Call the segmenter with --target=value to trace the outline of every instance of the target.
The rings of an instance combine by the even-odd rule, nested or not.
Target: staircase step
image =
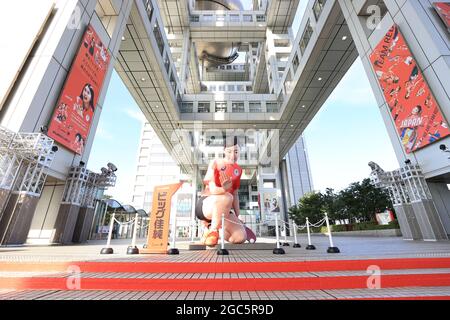
[[[262,291],[285,290],[303,290],[360,289],[367,288],[368,275],[364,276],[307,277],[287,278],[252,278],[242,279],[238,278],[222,279],[149,279],[127,278],[98,278],[80,277],[80,290],[138,291]],[[450,273],[441,274],[409,274],[381,275],[381,288],[406,287],[429,287],[450,286]],[[70,290],[67,286],[76,280],[70,278],[34,277],[5,277],[0,279],[0,289],[29,290]]]
[[[151,258],[146,260],[131,262],[54,262],[0,262],[0,272],[66,272],[70,266],[74,266],[79,267],[82,272],[120,272],[143,273],[237,273],[255,272],[257,273],[264,272],[311,272],[334,271],[343,271],[366,270],[370,266],[377,266],[382,270],[405,269],[421,269],[450,268],[450,258],[418,258],[394,259],[350,260],[333,260],[290,262],[210,262],[206,263],[192,262],[151,262]]]

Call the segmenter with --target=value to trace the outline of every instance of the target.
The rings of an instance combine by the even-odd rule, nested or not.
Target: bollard
[[[115,212],[114,211],[111,217],[110,226],[110,227],[108,235],[108,238],[106,247],[101,249],[101,254],[113,254],[114,252],[110,245],[111,245],[111,241],[112,233],[114,225],[115,216]]]
[[[290,246],[287,240],[287,223],[283,220],[282,219],[284,234],[284,241],[283,246]]]
[[[227,249],[225,249],[224,229],[225,221],[225,215],[223,212],[222,217],[222,223],[220,231],[221,244],[221,248],[217,251],[217,255],[229,255],[229,253]]]
[[[293,222],[293,229],[294,239],[294,243],[293,248],[301,248],[301,246],[298,242],[297,235],[297,226],[294,220]]]
[[[306,218],[307,229],[308,243],[308,247],[307,245],[306,250],[316,250],[316,247],[315,246],[311,244],[311,240],[310,229],[309,218]]]
[[[127,249],[127,254],[139,254],[139,250],[136,245],[137,231],[138,227],[137,222],[138,224],[138,213],[136,213],[134,222],[133,227],[133,234],[131,246],[130,245]]]
[[[329,236],[330,246],[327,251],[327,253],[340,253],[340,250],[336,247],[334,246],[331,233],[331,229],[330,227],[327,213],[325,213],[325,218],[328,231]]]
[[[191,222],[191,231],[190,229],[191,233],[190,231],[191,235],[191,243],[194,243],[195,233],[195,219],[192,219]]]
[[[273,248],[273,254],[282,255],[280,254],[285,254],[285,250],[284,249],[280,247],[279,234],[278,214],[279,213],[275,213],[275,224],[276,240],[277,246],[274,250]]]
[[[178,255],[179,253],[179,251],[176,247],[176,215],[173,220],[172,227],[172,245],[170,249],[169,249],[167,253],[170,255]]]

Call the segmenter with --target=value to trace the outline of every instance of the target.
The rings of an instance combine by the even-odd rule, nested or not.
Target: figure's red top
[[[211,165],[210,165],[203,181],[205,183],[207,193],[209,190],[208,183],[213,179],[216,186],[222,187],[220,179],[220,171],[224,172],[226,176],[230,178],[232,182],[232,188],[228,192],[232,194],[237,190],[238,190],[240,186],[240,182],[242,174],[242,168],[238,164],[234,163],[227,163],[222,160],[214,160]]]

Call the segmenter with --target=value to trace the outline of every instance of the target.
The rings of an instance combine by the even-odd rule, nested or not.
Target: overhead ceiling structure
[[[356,49],[338,3],[334,1],[326,2],[318,19],[311,29],[310,24],[311,15],[305,16],[301,22],[296,39],[286,38],[291,50],[287,51],[286,59],[278,67],[275,81],[269,67],[274,58],[267,55],[267,38],[239,43],[247,56],[238,63],[246,63],[245,72],[231,72],[218,65],[201,68],[201,53],[207,50],[213,55],[224,58],[230,57],[237,46],[233,37],[229,42],[218,43],[216,36],[217,25],[195,22],[198,17],[212,12],[195,9],[185,1],[167,0],[158,0],[151,13],[145,12],[140,1],[134,4],[122,44],[116,69],[161,140],[168,150],[180,150],[174,157],[186,173],[194,168],[191,155],[193,147],[189,132],[193,131],[197,122],[201,121],[203,129],[279,129],[280,158],[284,156],[298,138],[357,58]],[[298,5],[298,0],[270,0],[266,8],[256,11],[244,11],[239,13],[241,20],[245,13],[264,21],[264,35],[268,27],[273,33],[288,34]],[[264,105],[279,105],[279,111],[257,113],[241,112],[216,113],[214,109],[207,113],[201,113],[196,110],[186,113],[180,111],[183,102],[196,101],[210,101],[212,110],[216,102],[236,101],[249,102],[267,101]],[[202,81],[222,81],[230,83],[252,81],[252,91],[242,93],[224,92],[219,94],[214,92],[201,92]],[[169,39],[185,39],[181,52],[171,48]],[[197,40],[194,30],[200,30],[208,39]],[[248,32],[248,26],[242,23],[237,28],[241,32]],[[277,82],[274,92],[269,92],[269,82]],[[305,47],[304,35],[306,30],[311,31]],[[184,65],[178,63],[182,56]],[[170,53],[178,51],[177,55]]]

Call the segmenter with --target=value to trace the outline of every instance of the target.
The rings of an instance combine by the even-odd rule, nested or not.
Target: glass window
[[[327,0],[316,0],[313,6],[313,10],[315,15],[316,20],[318,20],[322,12],[323,8],[325,5]]]
[[[150,0],[143,0],[144,5],[149,19],[150,20],[152,19],[153,9],[152,5]]]
[[[190,21],[193,22],[199,22],[199,16],[197,15],[191,15],[190,17]]]
[[[246,22],[252,22],[253,20],[253,16],[251,15],[244,14],[243,17],[243,21]]]
[[[226,113],[227,111],[227,103],[225,102],[216,102],[215,108],[215,112],[219,112]]]
[[[276,102],[266,102],[266,106],[268,114],[269,113],[275,113],[279,111],[278,107],[278,103]]]
[[[239,14],[230,14],[230,22],[240,22],[240,19]]]
[[[210,102],[198,102],[198,113],[209,113],[210,111]]]
[[[298,68],[299,64],[299,62],[298,55],[296,54],[295,53],[292,64],[293,66],[294,72],[295,74]]]
[[[258,196],[252,195],[252,202],[258,202]]]
[[[249,112],[252,113],[258,113],[262,112],[262,109],[261,102],[249,102]]]
[[[209,14],[206,14],[204,15],[203,16],[203,21],[207,22],[215,20],[213,18],[213,15]]]
[[[225,15],[223,14],[217,14],[216,16],[216,20],[217,22],[221,22],[225,21]]]
[[[256,15],[256,21],[259,22],[265,22],[266,20],[265,15]]]
[[[232,112],[235,113],[244,113],[245,111],[245,107],[244,102],[232,102]]]
[[[161,55],[163,54],[164,48],[164,43],[162,35],[159,26],[157,21],[154,26],[153,31],[157,45],[159,49]]]
[[[193,102],[183,102],[181,106],[181,113],[192,113],[193,111]]]
[[[306,29],[305,30],[302,36],[300,43],[300,48],[302,55],[303,55],[308,45],[313,33],[313,28],[312,28],[310,20],[308,20]]]
[[[251,187],[251,191],[253,192],[257,192],[258,191],[258,187],[256,185],[252,185]]]

